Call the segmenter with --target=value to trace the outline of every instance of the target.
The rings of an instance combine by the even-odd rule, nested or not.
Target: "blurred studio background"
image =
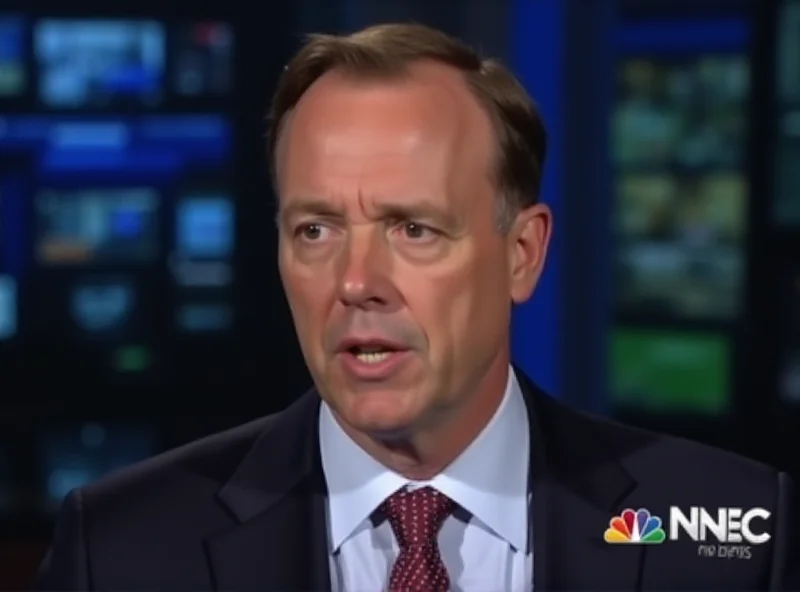
[[[266,107],[280,69],[308,31],[344,32],[382,21],[414,20],[440,27],[511,64],[541,106],[551,137],[544,196],[556,212],[555,246],[536,298],[515,312],[514,353],[518,363],[555,396],[587,410],[730,448],[800,475],[796,449],[800,410],[800,0],[440,0],[277,0],[269,5],[233,0],[203,3],[123,2],[28,0],[16,6],[0,0],[0,588],[26,588],[48,542],[54,511],[67,491],[117,468],[206,434],[282,408],[309,386],[277,275],[273,201],[266,172],[264,141]]]

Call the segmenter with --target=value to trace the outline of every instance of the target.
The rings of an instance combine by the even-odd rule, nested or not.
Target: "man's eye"
[[[402,231],[406,237],[413,240],[417,240],[431,238],[435,235],[435,231],[426,225],[411,221],[403,223],[402,227]]]
[[[317,241],[325,237],[325,229],[322,225],[313,223],[311,224],[305,224],[299,227],[296,232],[296,235],[308,241]]]

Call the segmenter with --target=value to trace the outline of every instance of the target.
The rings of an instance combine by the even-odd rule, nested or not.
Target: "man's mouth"
[[[381,345],[364,345],[351,347],[348,351],[361,362],[367,364],[376,364],[386,360],[394,353],[398,351]]]
[[[396,373],[409,358],[410,348],[402,343],[374,335],[369,337],[364,335],[350,337],[342,340],[337,348],[342,365],[350,375],[359,381],[378,381],[387,379]]]
[[[386,361],[394,355],[407,351],[407,347],[400,343],[379,337],[375,336],[372,337],[361,337],[347,338],[340,343],[338,348],[341,353],[345,353],[353,357],[359,362],[366,365],[376,365]]]

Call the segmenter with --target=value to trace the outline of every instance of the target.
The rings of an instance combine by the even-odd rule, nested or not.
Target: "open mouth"
[[[408,360],[411,350],[402,343],[386,340],[379,337],[364,337],[343,340],[338,349],[341,362],[348,373],[358,381],[374,381],[385,380],[399,371]]]
[[[397,353],[399,350],[393,349],[380,345],[365,345],[361,346],[355,346],[348,349],[348,352],[356,358],[360,362],[366,364],[377,364],[387,360],[393,353]]]

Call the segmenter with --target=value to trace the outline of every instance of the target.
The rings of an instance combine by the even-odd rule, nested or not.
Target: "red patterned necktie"
[[[392,569],[389,582],[389,592],[449,592],[449,578],[439,552],[437,537],[444,520],[453,512],[454,502],[446,496],[429,487],[425,487],[414,490],[400,490],[389,497],[381,506],[391,525],[400,548],[400,552]]]

